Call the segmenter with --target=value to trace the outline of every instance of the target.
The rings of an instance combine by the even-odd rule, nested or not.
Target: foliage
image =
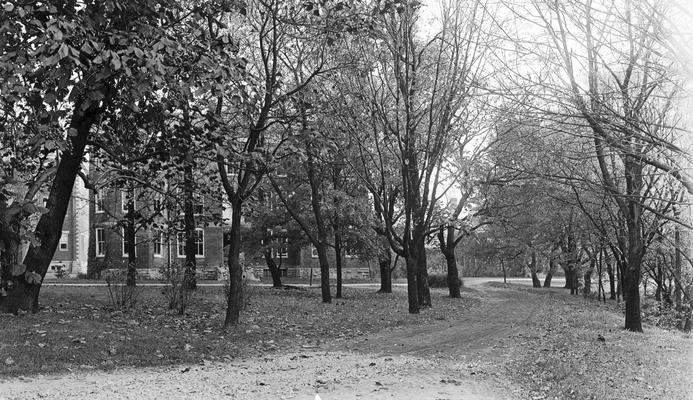
[[[445,274],[429,274],[428,279],[429,287],[434,288],[446,288],[448,287],[447,280],[447,275]]]
[[[61,265],[57,265],[56,268],[55,275],[57,279],[62,279],[68,276],[67,270],[66,269],[64,265],[60,264]]]

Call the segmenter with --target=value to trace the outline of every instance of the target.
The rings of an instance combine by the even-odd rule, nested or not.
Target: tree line
[[[225,326],[237,324],[243,307],[242,215],[259,227],[264,257],[277,285],[282,284],[271,251],[281,236],[275,228],[289,225],[317,250],[323,302],[331,302],[329,248],[336,252],[337,297],[341,296],[343,255],[352,250],[379,260],[382,292],[391,292],[392,258],[405,260],[409,313],[431,306],[427,254],[433,246],[443,253],[450,297],[459,297],[462,281],[457,259],[461,247],[474,248],[499,264],[526,267],[539,287],[538,271],[547,263],[546,287],[559,266],[564,270],[568,287],[576,294],[580,274],[586,291],[596,270],[600,295],[603,271],[626,301],[625,329],[641,331],[640,295],[643,282],[656,281],[658,296],[681,307],[691,302],[691,258],[684,249],[688,240],[691,181],[684,104],[687,71],[670,41],[674,8],[651,1],[439,1],[433,6],[412,0],[250,1],[208,0],[192,3],[158,0],[143,2],[127,1],[6,2],[0,12],[1,127],[0,256],[2,267],[0,310],[38,310],[40,286],[57,246],[74,182],[81,178],[94,194],[112,187],[127,193],[127,209],[120,225],[129,237],[130,283],[134,284],[135,232],[140,229],[166,229],[183,234],[186,245],[186,287],[195,289],[195,206],[203,198],[228,205],[232,212],[228,228],[228,267],[230,285]],[[98,180],[82,168],[87,158],[102,160]],[[174,206],[182,209],[182,221],[161,221],[165,210]],[[145,211],[134,206],[143,193],[153,196]],[[45,206],[38,199],[47,192]]]

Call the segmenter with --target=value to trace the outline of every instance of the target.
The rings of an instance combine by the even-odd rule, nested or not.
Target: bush
[[[176,262],[170,268],[167,266],[163,266],[159,271],[161,275],[161,281],[167,284],[163,289],[162,293],[166,299],[169,309],[176,310],[178,311],[179,315],[183,315],[185,311],[192,299],[193,291],[187,289],[185,283],[185,266]]]
[[[434,288],[446,288],[448,287],[447,280],[447,275],[441,274],[429,274],[428,279],[429,287]]]
[[[88,279],[88,274],[86,273],[78,273],[76,276],[77,279]]]
[[[686,330],[686,321],[690,318],[691,312],[690,308],[686,305],[677,309],[674,305],[661,301],[657,301],[650,297],[644,297],[641,301],[641,308],[643,321],[664,329],[671,329]]]
[[[67,271],[64,265],[58,265],[56,266],[55,277],[58,279],[62,279],[67,277]]]
[[[134,286],[127,286],[126,282],[127,276],[126,270],[118,269],[109,269],[110,274],[106,277],[107,289],[111,306],[116,310],[122,310],[132,308],[134,308],[137,302],[140,292],[138,288]]]

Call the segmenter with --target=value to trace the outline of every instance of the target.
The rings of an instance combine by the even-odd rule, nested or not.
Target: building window
[[[198,259],[204,257],[204,230],[198,227],[195,231],[195,255]],[[185,233],[180,232],[177,236],[177,257],[181,258],[185,258],[186,254],[185,237]]]
[[[311,258],[318,258],[318,254],[317,249],[314,245],[311,245]]]
[[[129,242],[126,236],[125,229],[121,227],[122,239],[122,253],[123,257],[127,257],[129,254],[128,252]],[[136,246],[135,248],[135,256],[137,255]]]
[[[96,192],[95,191],[94,196],[95,213],[102,213],[104,212],[103,205],[103,201],[100,194]]]
[[[62,231],[62,234],[60,238],[59,245],[59,249],[62,251],[67,251],[68,249],[68,245],[69,231]]]
[[[104,257],[105,255],[105,242],[104,229],[102,228],[96,228],[95,230],[96,242],[96,257]]]
[[[194,196],[193,201],[193,214],[196,215],[202,215],[204,212],[204,198],[196,196]],[[185,203],[184,203],[181,210],[180,211],[180,215],[184,215],[185,211]]]
[[[153,244],[153,253],[154,257],[162,257],[162,255],[163,233],[159,233],[155,238]]]
[[[198,197],[200,198],[195,198],[195,200],[193,204],[194,214],[197,215],[202,215],[204,212],[204,198],[202,197]]]

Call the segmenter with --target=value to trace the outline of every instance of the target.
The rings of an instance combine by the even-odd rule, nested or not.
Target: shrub
[[[64,265],[57,265],[56,268],[55,275],[57,279],[62,279],[66,277],[67,277],[67,271]]]
[[[429,287],[434,288],[446,288],[448,287],[447,280],[447,275],[443,274],[429,274],[428,279]]]
[[[127,286],[126,282],[127,274],[125,270],[119,269],[109,269],[110,274],[106,277],[107,289],[111,306],[116,310],[121,310],[135,307],[140,292],[138,288],[134,286]]]
[[[183,315],[185,312],[192,299],[193,291],[187,289],[185,283],[185,266],[179,263],[174,263],[170,267],[164,266],[159,270],[162,282],[166,283],[166,286],[163,288],[162,293],[166,299],[169,309],[176,310],[179,315]]]

